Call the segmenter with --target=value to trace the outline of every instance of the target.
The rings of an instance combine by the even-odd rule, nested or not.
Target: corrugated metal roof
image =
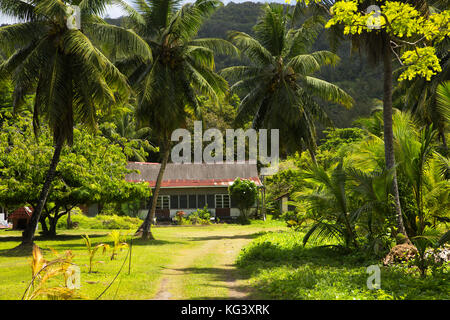
[[[229,186],[237,177],[254,181],[258,186],[262,185],[258,175],[256,163],[246,162],[235,162],[233,163],[215,163],[215,164],[201,163],[203,164],[189,163],[178,164],[168,163],[163,178],[162,187],[220,187]],[[126,176],[126,181],[139,182],[148,182],[151,187],[154,187],[160,167],[160,163],[129,162],[128,169],[139,170],[140,173],[131,173]]]
[[[8,215],[8,221],[9,219],[18,218],[24,218],[31,217],[34,211],[32,208],[26,207],[21,207],[17,209],[12,213],[13,214]]]

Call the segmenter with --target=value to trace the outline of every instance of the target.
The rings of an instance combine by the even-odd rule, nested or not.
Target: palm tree
[[[396,168],[398,174],[403,209],[403,217],[407,234],[411,237],[422,234],[426,224],[433,220],[446,220],[448,215],[448,201],[450,186],[448,178],[449,162],[448,158],[435,151],[435,139],[436,133],[431,126],[422,128],[418,123],[417,119],[413,118],[410,113],[397,111],[393,116],[394,147],[395,157],[398,161]],[[355,168],[365,171],[369,168],[374,168],[378,171],[385,170],[384,151],[384,139],[371,134],[368,139],[354,145],[354,149],[349,152],[351,155],[349,160]]]
[[[227,82],[214,72],[214,53],[237,54],[237,49],[229,43],[221,39],[194,39],[203,23],[222,3],[217,0],[200,0],[180,6],[181,0],[134,0],[136,9],[123,3],[123,6],[129,13],[128,22],[138,35],[148,43],[152,50],[152,61],[146,61],[135,55],[117,62],[117,66],[127,74],[137,93],[137,117],[140,124],[150,126],[155,134],[155,142],[160,146],[161,156],[161,166],[153,192],[151,203],[147,216],[137,233],[142,235],[143,239],[154,239],[151,230],[151,222],[154,218],[157,200],[165,168],[169,158],[171,143],[171,132],[178,128],[186,127],[186,120],[190,114],[199,114],[198,93],[210,97],[216,102],[227,89]]]
[[[316,98],[338,103],[348,107],[352,106],[353,99],[337,86],[313,76],[323,66],[336,64],[339,60],[338,56],[328,51],[308,52],[322,27],[322,19],[314,16],[308,19],[298,28],[292,28],[296,13],[286,14],[282,5],[271,4],[264,7],[264,11],[254,28],[255,38],[243,32],[234,31],[229,33],[230,41],[237,46],[249,61],[249,65],[237,66],[224,69],[221,73],[228,79],[234,83],[230,89],[243,96],[238,111],[238,119],[246,119],[253,116],[253,128],[274,128],[279,129],[286,148],[296,151],[303,147],[307,147],[314,161],[316,144],[315,119],[330,126],[331,122]]]
[[[73,126],[79,122],[89,129],[96,126],[96,108],[107,109],[118,101],[126,99],[129,93],[129,87],[125,78],[94,44],[102,42],[113,42],[122,52],[134,51],[143,56],[148,56],[150,52],[149,46],[133,33],[124,29],[108,25],[98,17],[112,1],[108,0],[89,1],[85,0],[64,1],[60,0],[38,0],[22,1],[0,0],[0,12],[20,19],[21,23],[0,27],[0,37],[2,45],[15,48],[15,52],[0,65],[0,80],[11,76],[14,84],[13,105],[15,112],[20,111],[26,95],[34,93],[33,123],[36,134],[39,130],[40,117],[45,117],[53,133],[55,147],[53,156],[40,196],[40,200],[23,235],[22,244],[33,244],[34,234],[49,192],[64,143],[71,144],[73,139]],[[67,21],[70,17],[70,5],[78,5],[81,11],[81,29],[69,28]]]
[[[384,76],[383,83],[383,103],[384,139],[386,170],[394,169],[393,183],[392,193],[394,197],[394,204],[397,220],[397,225],[400,232],[404,237],[404,242],[410,242],[404,226],[399,194],[398,187],[398,183],[395,169],[394,138],[392,126],[393,106],[392,96],[393,88],[393,60],[394,56],[393,52],[398,55],[397,49],[392,47],[391,42],[393,40],[387,31],[383,29],[379,31],[363,31],[359,34],[351,35],[352,46],[352,50],[357,51],[365,51],[370,64],[375,65],[381,62],[383,65],[383,72]],[[428,15],[428,5],[427,1],[419,0],[413,0],[411,1],[404,1],[416,7],[419,12],[424,15]],[[372,0],[358,1],[358,11],[363,12],[371,5],[374,4]],[[382,6],[384,2],[377,2],[377,6]]]
[[[304,181],[311,186],[304,191],[298,192],[293,195],[298,204],[305,201],[308,213],[307,217],[314,222],[305,235],[302,243],[306,244],[309,240],[326,239],[334,238],[343,241],[346,247],[352,245],[356,248],[358,246],[355,228],[356,222],[361,210],[352,210],[352,204],[348,196],[347,185],[348,177],[343,166],[342,159],[328,170],[313,163],[302,174]]]
[[[99,125],[103,135],[115,143],[119,144],[126,155],[128,160],[133,161],[145,162],[149,153],[157,151],[155,146],[151,143],[152,131],[150,127],[139,127],[134,116],[134,110],[132,105],[129,105],[129,108],[126,108],[125,112],[116,115],[111,119],[105,121]],[[130,142],[127,146],[124,142]]]

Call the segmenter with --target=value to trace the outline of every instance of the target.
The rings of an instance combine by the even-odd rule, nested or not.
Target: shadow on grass
[[[209,282],[203,286],[229,289],[234,292],[230,296],[208,297],[201,297],[187,298],[193,300],[212,300],[216,299],[227,300],[240,299],[238,300],[247,299],[256,299],[258,298],[255,292],[248,286],[233,284],[236,281],[249,279],[249,275],[234,267],[236,265],[226,265],[234,268],[229,269],[210,267],[200,267],[176,268],[172,269],[186,274],[195,275],[205,275]],[[224,284],[213,284],[214,281],[222,282]]]
[[[371,265],[381,265],[380,260],[361,251],[348,252],[339,248],[327,246],[304,247],[300,244],[289,245],[281,240],[277,242],[262,241],[249,246],[241,254],[237,263],[240,270],[257,281],[254,285],[258,294],[267,295],[267,299],[379,299],[450,299],[450,282],[448,282],[448,274],[444,272],[431,273],[423,280],[415,269],[404,266],[387,267],[381,266],[381,287],[384,291],[368,290],[366,282],[368,278],[366,268]]]
[[[34,242],[44,251],[52,249],[57,250],[74,250],[86,248],[85,242],[81,241],[83,233],[78,234],[62,234],[54,236],[47,236],[39,235],[35,237]],[[0,243],[17,243],[17,246],[9,249],[4,249],[0,250],[0,257],[19,257],[30,256],[32,253],[32,245],[24,246],[20,245],[22,240],[21,236],[12,236],[8,237],[0,237]],[[155,240],[149,240],[133,239],[133,246],[157,246],[162,245],[183,243],[177,241]],[[96,243],[95,238],[107,237],[108,232],[103,233],[93,234],[89,234],[89,238]],[[108,238],[101,242],[108,244],[112,244],[113,240]],[[55,243],[41,243],[45,241],[51,241]]]
[[[190,241],[201,241],[216,240],[235,239],[253,239],[266,233],[265,231],[260,231],[262,232],[258,232],[250,234],[234,235],[230,236],[226,235],[210,236],[190,237],[187,239]]]

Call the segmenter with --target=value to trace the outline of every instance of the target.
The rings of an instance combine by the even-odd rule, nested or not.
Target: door
[[[229,217],[230,215],[230,208],[216,208],[215,213],[216,211],[216,216],[219,217]]]

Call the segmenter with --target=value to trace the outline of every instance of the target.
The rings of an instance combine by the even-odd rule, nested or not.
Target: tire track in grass
[[[191,249],[180,252],[174,262],[163,270],[159,290],[153,299],[158,300],[181,299],[246,299],[250,298],[251,292],[246,282],[246,279],[242,279],[238,270],[234,264],[235,260],[241,249],[253,239],[252,235],[263,230],[255,229],[242,229],[238,230],[234,229],[217,229],[207,232],[198,232],[195,237],[190,237],[192,241],[198,241],[202,243]]]

